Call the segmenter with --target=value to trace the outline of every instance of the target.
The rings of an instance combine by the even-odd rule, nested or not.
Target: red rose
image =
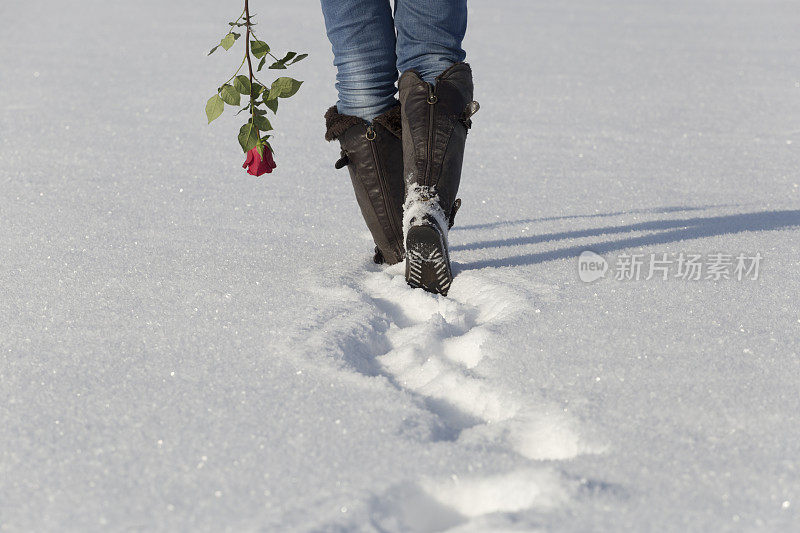
[[[266,146],[263,148],[265,156],[263,161],[258,151],[257,147],[252,148],[247,154],[246,160],[242,166],[242,168],[247,168],[248,173],[255,176],[259,176],[265,173],[271,173],[276,166],[270,149]]]

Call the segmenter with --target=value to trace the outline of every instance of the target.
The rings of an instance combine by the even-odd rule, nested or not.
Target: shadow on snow
[[[483,241],[465,245],[452,246],[450,250],[474,250],[544,243],[558,240],[590,237],[611,234],[641,231],[661,231],[654,234],[576,245],[538,253],[527,254],[495,259],[488,259],[456,264],[459,271],[492,267],[531,265],[554,260],[576,257],[586,250],[591,250],[600,254],[626,249],[736,233],[777,230],[791,228],[800,226],[800,210],[774,210],[721,216],[699,217],[652,221],[623,225],[578,230]]]

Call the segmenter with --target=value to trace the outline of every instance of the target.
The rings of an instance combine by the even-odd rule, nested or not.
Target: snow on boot
[[[327,130],[325,138],[329,141],[339,140],[341,148],[341,157],[335,164],[336,168],[348,167],[358,204],[376,245],[374,259],[376,263],[396,264],[404,258],[403,238],[401,222],[404,193],[403,167],[400,118],[400,106],[397,105],[374,119],[372,126],[358,117],[340,114],[334,105],[325,114]]]
[[[472,69],[465,63],[456,63],[437,77],[434,85],[425,82],[415,70],[403,72],[399,82],[399,98],[401,103],[402,133],[406,195],[404,206],[404,229],[406,252],[406,280],[411,286],[446,295],[452,282],[452,274],[447,246],[447,232],[452,225],[461,201],[456,198],[459,185],[467,131],[471,126],[471,117],[480,107],[473,99]]]
[[[452,276],[447,243],[447,225],[445,215],[439,203],[439,199],[428,186],[412,185],[408,190],[404,207],[404,233],[406,237],[406,252],[405,275],[407,283],[414,288],[422,288],[427,291],[446,295],[452,282]]]

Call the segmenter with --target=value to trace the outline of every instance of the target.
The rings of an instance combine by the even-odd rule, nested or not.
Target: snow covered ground
[[[253,2],[263,37],[275,48],[311,52],[295,72],[306,84],[279,110],[275,174],[256,179],[244,174],[232,115],[206,126],[204,102],[236,66],[238,51],[204,56],[241,7],[234,1],[2,0],[0,50],[0,531],[790,531],[800,523],[800,8],[793,0],[570,1],[471,0],[467,47],[481,108],[468,141],[459,217],[450,239],[457,274],[448,299],[406,288],[401,269],[370,264],[370,242],[344,171],[333,170],[338,148],[323,141],[323,113],[335,100],[331,57],[317,1]],[[758,279],[691,280],[645,276],[650,255],[683,253],[762,255]],[[605,277],[589,284],[578,277],[578,256],[586,248],[604,256],[610,268]],[[624,254],[645,254],[641,279],[616,280],[612,274]]]

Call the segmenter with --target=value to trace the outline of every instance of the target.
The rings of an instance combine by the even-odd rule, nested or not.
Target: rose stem
[[[260,134],[257,128],[255,128],[255,120],[253,88],[253,71],[250,53],[250,37],[251,29],[250,31],[251,24],[250,20],[248,0],[245,0],[244,5],[246,28],[245,52],[249,70],[250,92],[250,102],[251,114],[253,121],[253,125],[260,140]]]

